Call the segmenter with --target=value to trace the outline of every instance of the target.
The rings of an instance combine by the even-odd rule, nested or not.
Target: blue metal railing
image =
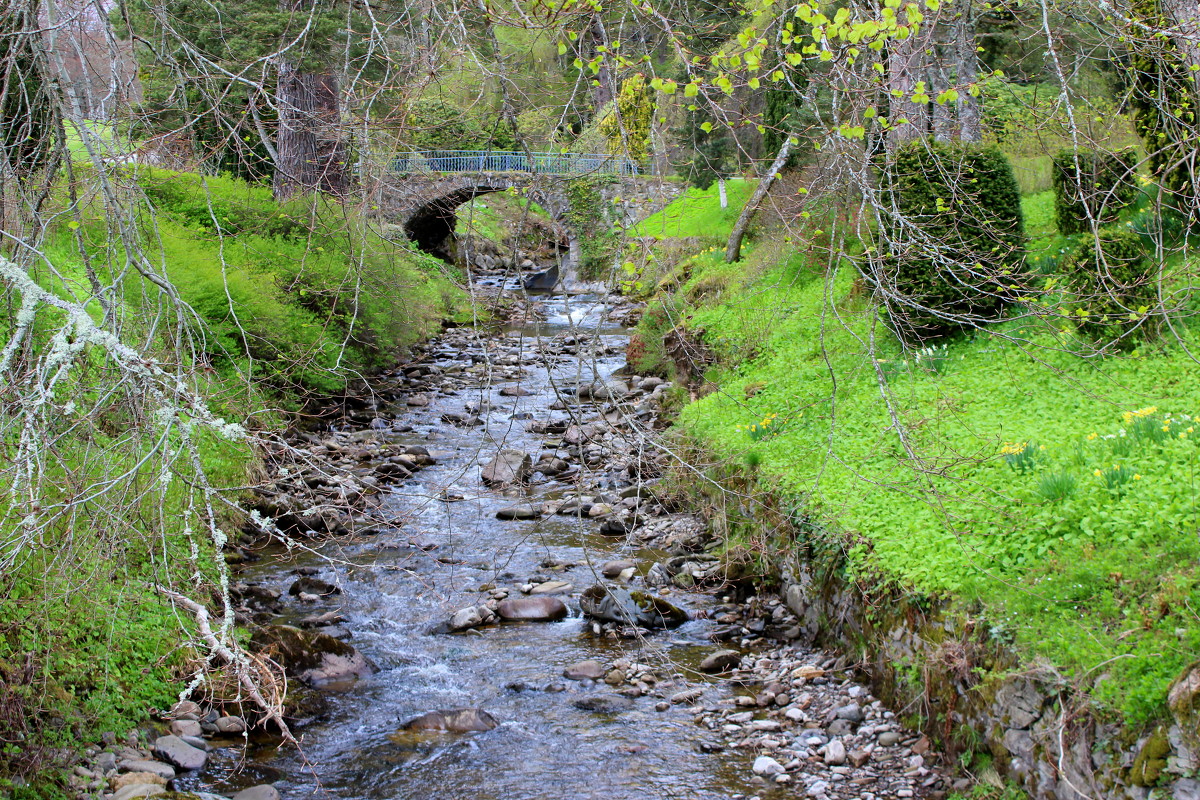
[[[624,176],[641,175],[645,172],[635,161],[623,157],[601,154],[555,153],[528,153],[516,151],[460,151],[435,150],[409,153],[395,158],[391,170],[398,173],[429,172],[451,173],[456,172],[519,172],[560,175],[583,175],[590,174]]]

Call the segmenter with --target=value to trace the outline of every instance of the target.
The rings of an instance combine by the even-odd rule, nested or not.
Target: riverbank
[[[154,709],[167,709],[209,652],[192,613],[172,606],[165,593],[177,591],[202,603],[225,583],[225,541],[237,547],[249,522],[240,505],[263,475],[259,447],[315,397],[343,393],[359,374],[393,362],[410,346],[466,314],[467,298],[448,266],[386,237],[376,225],[327,199],[309,197],[276,204],[269,189],[235,180],[132,166],[108,177],[116,187],[145,201],[118,240],[110,216],[93,196],[89,169],[64,177],[45,201],[57,210],[43,243],[44,263],[35,264],[11,300],[31,313],[4,330],[6,369],[3,447],[12,484],[0,506],[0,620],[0,792],[19,797],[60,797],[69,790],[70,752],[81,744],[121,733]],[[90,297],[97,281],[113,283],[100,299],[76,306],[79,297]],[[32,406],[11,401],[30,386],[41,387]],[[62,358],[44,373],[36,367],[53,352]]]
[[[905,351],[889,332],[846,254],[856,251],[853,242],[837,244],[839,221],[815,208],[786,232],[765,230],[744,262],[724,264],[715,253],[663,241],[642,278],[659,289],[635,336],[636,365],[687,381],[694,400],[679,416],[691,499],[703,496],[731,543],[761,557],[760,573],[792,586],[791,607],[806,618],[806,627],[870,665],[881,694],[915,711],[911,720],[975,766],[976,773],[999,769],[1037,796],[1144,796],[1164,788],[1188,797],[1196,764],[1193,670],[1200,629],[1191,610],[1197,600],[1193,430],[1200,394],[1189,354],[1196,332],[1184,319],[1175,335],[1100,355],[1057,316],[1021,306],[1012,321],[920,351]],[[1024,201],[1034,248],[1056,240],[1045,196]],[[1042,265],[1052,279],[1057,261]]]

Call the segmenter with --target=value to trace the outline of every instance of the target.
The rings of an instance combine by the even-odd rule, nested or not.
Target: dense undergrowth
[[[245,486],[255,484],[260,462],[246,439],[196,433],[201,469],[213,491],[200,492],[177,462],[184,428],[176,425],[165,442],[137,420],[148,404],[124,382],[112,383],[115,372],[101,349],[92,346],[58,391],[64,412],[48,420],[45,460],[51,480],[42,482],[40,504],[58,515],[34,543],[24,536],[8,495],[0,506],[0,736],[0,796],[58,796],[57,752],[98,738],[100,731],[124,732],[156,708],[169,707],[181,679],[192,674],[198,656],[186,642],[191,624],[158,595],[156,585],[203,597],[220,581],[222,555],[197,519],[203,502],[213,502],[219,528],[234,541],[244,520],[234,506]],[[341,392],[357,374],[394,361],[402,349],[439,329],[442,320],[465,311],[463,296],[443,263],[383,237],[353,211],[325,199],[303,198],[277,205],[268,189],[239,181],[137,167],[124,191],[143,198],[134,220],[145,259],[175,287],[177,303],[148,278],[113,280],[130,254],[113,244],[112,221],[87,202],[71,207],[65,187],[55,200],[61,210],[47,236],[36,280],[62,298],[88,294],[89,271],[125,289],[112,308],[130,339],[146,341],[148,351],[188,381],[214,412],[253,431],[282,424],[280,409],[300,408],[307,395]],[[63,313],[45,309],[30,345],[36,350],[56,346],[50,337]],[[19,432],[14,409],[4,406],[5,432]],[[0,453],[14,453],[15,441],[0,440]],[[99,321],[105,310],[90,305],[87,311]],[[94,410],[81,419],[71,408]]]
[[[1097,355],[1061,317],[1018,306],[1011,321],[932,347],[905,351],[885,327],[844,254],[831,270],[829,249],[817,235],[795,248],[780,236],[764,235],[746,260],[729,266],[711,249],[692,256],[658,277],[659,293],[642,321],[634,354],[641,370],[672,370],[673,363],[656,343],[677,324],[698,335],[716,360],[704,375],[710,393],[683,409],[679,426],[722,460],[740,460],[762,487],[793,505],[797,516],[838,535],[844,550],[844,570],[878,589],[983,610],[992,635],[1052,664],[1089,696],[1096,713],[1138,729],[1166,715],[1166,690],[1200,650],[1200,474],[1200,372],[1186,350],[1195,352],[1200,335],[1185,323],[1177,327],[1179,341],[1166,336],[1108,355]],[[1059,274],[1076,242],[1053,231],[1053,201],[1047,192],[1024,198],[1032,257],[1042,280]],[[1127,224],[1137,227],[1139,210],[1132,211]]]

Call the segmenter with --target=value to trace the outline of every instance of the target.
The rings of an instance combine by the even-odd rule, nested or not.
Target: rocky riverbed
[[[669,383],[624,371],[625,328],[639,309],[594,297],[558,298],[518,305],[518,316],[500,329],[452,328],[416,352],[410,361],[371,379],[358,395],[324,409],[322,428],[292,434],[274,448],[256,512],[275,527],[271,538],[248,533],[228,551],[238,573],[231,590],[256,652],[285,666],[292,686],[285,717],[302,740],[298,750],[256,726],[259,714],[227,695],[173,708],[153,737],[96,747],[76,776],[79,793],[123,800],[173,789],[255,800],[325,794],[346,798],[737,797],[890,798],[943,796],[952,788],[927,740],[909,732],[857,681],[846,661],[805,647],[795,618],[778,597],[760,593],[720,556],[723,543],[698,516],[675,506],[660,482],[668,454],[653,444]]]

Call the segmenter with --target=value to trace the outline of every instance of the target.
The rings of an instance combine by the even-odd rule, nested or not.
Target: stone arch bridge
[[[603,178],[598,189],[602,202],[599,211],[608,222],[627,228],[663,208],[684,190],[682,183],[644,174],[631,160],[604,155],[507,153],[468,151],[435,151],[411,154],[395,161],[378,185],[377,212],[395,224],[401,225],[410,239],[429,252],[446,251],[455,230],[458,206],[480,195],[516,189],[543,208],[556,221],[570,246],[570,265],[579,264],[579,235],[571,229],[569,181],[590,175]]]

